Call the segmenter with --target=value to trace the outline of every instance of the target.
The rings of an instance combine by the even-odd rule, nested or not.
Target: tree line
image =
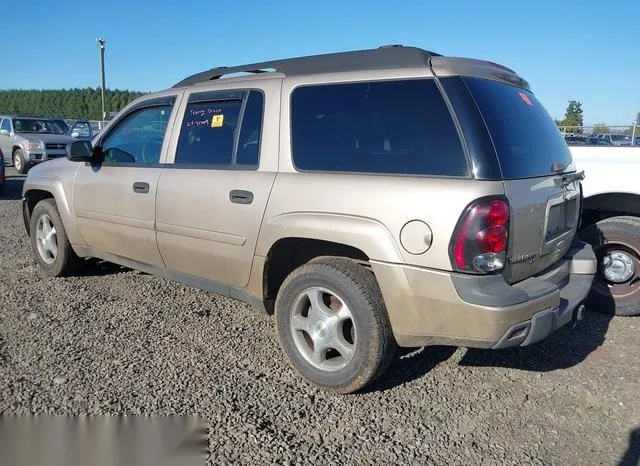
[[[561,120],[555,120],[557,126],[564,128],[569,128],[572,133],[582,133],[584,124],[582,104],[580,101],[570,100],[565,113],[565,118]],[[596,123],[591,130],[592,134],[604,134],[612,131],[606,123]],[[632,130],[631,126],[623,130],[613,131],[628,135],[632,135]],[[635,121],[636,125],[640,125],[640,112],[638,112]]]
[[[48,90],[0,90],[0,114],[29,114],[42,115],[70,119],[79,119],[102,120],[102,112],[101,93],[100,88]],[[130,102],[145,93],[127,90],[109,89],[105,91],[105,110],[107,114],[118,111]]]

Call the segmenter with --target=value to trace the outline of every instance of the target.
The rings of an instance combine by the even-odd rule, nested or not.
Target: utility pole
[[[97,41],[100,51],[101,78],[101,93],[102,115],[102,120],[104,121],[106,120],[105,101],[104,92],[105,94],[105,70],[104,63],[105,43],[106,41],[102,38],[98,38]]]

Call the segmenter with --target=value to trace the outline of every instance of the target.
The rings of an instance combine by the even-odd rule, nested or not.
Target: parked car
[[[0,195],[4,192],[5,182],[6,177],[5,170],[5,163],[3,151],[0,148]]]
[[[68,130],[67,134],[71,136],[76,139],[90,141],[95,137],[98,132],[94,130],[94,128],[88,120],[76,120],[71,126]]]
[[[565,142],[569,145],[584,145],[588,142],[586,138],[582,136],[570,135],[566,135],[564,136]]]
[[[88,257],[96,257],[246,301],[267,312],[274,312],[281,346],[298,372],[316,385],[342,394],[359,390],[384,373],[397,346],[449,345],[497,349],[530,345],[563,326],[580,320],[597,265],[591,246],[575,239],[581,207],[580,179],[569,150],[554,123],[525,80],[506,67],[481,60],[446,57],[417,48],[398,46],[212,69],[187,77],[170,89],[139,98],[123,109],[92,143],[78,140],[69,145],[68,157],[33,168],[23,186],[23,214],[35,258],[43,273],[53,276],[70,274]]]
[[[610,147],[571,147],[572,157],[578,168],[585,171],[586,178],[583,183],[584,211],[579,236],[582,240],[590,243],[594,249],[599,264],[598,269],[588,301],[589,308],[603,313],[628,316],[640,315],[640,188],[637,181],[640,176],[640,148],[632,147]]]
[[[599,137],[593,136],[591,136],[587,138],[587,145],[612,146],[611,142]]]
[[[601,138],[615,146],[624,146],[631,145],[631,137],[620,134],[605,134]]]
[[[31,166],[44,161],[65,156],[67,144],[75,140],[75,139],[65,134],[58,125],[51,120],[41,117],[4,116],[0,114],[0,149],[6,154],[11,154],[13,165],[18,172],[23,174],[27,172]]]

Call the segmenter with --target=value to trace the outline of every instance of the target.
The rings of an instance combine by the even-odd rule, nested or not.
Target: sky
[[[386,44],[413,45],[445,55],[477,58],[498,62],[513,69],[530,83],[533,91],[552,116],[562,119],[569,100],[582,101],[585,123],[632,124],[640,107],[640,0],[612,0],[606,3],[538,0],[531,2],[502,1],[354,0],[308,2],[283,0],[183,1],[113,0],[62,2],[32,0],[11,2],[11,17],[20,20],[2,21],[4,44],[0,66],[0,89],[49,89],[100,86],[99,53],[95,38],[102,37],[106,40],[105,68],[107,88],[154,91],[169,87],[190,74],[221,65],[229,66],[273,59],[376,47]]]

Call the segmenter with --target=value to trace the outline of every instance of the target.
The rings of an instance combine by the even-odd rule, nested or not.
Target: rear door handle
[[[148,193],[149,191],[149,184],[145,182],[135,182],[133,185],[133,191],[136,193]]]
[[[251,204],[253,200],[253,193],[249,191],[241,190],[232,190],[229,194],[230,201],[234,203],[243,204]]]

